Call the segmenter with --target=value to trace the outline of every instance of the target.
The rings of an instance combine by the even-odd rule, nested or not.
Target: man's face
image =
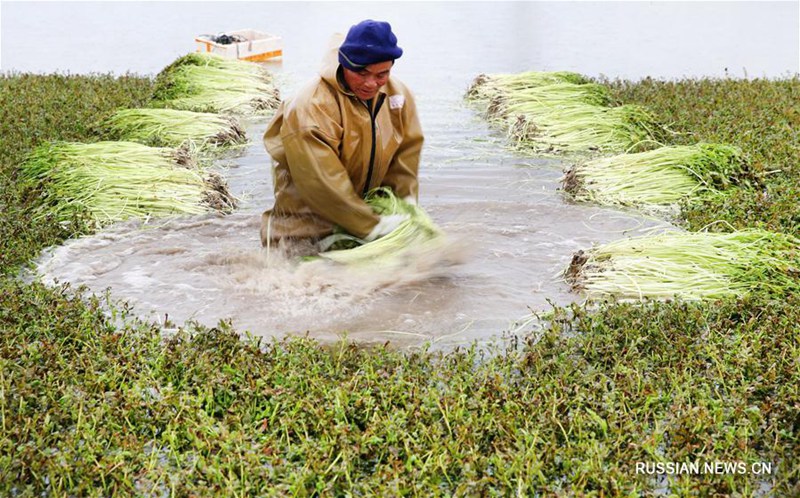
[[[369,100],[376,96],[379,88],[386,84],[394,61],[386,61],[369,65],[358,71],[354,71],[344,68],[344,78],[351,91],[358,97],[363,100]]]

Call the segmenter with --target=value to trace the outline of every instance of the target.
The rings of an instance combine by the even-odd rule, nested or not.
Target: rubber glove
[[[382,215],[379,217],[379,221],[368,235],[364,239],[365,241],[370,242],[388,234],[395,230],[400,224],[409,219],[408,214],[395,214],[393,215]]]

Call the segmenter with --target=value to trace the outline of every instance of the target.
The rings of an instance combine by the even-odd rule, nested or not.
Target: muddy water
[[[229,318],[238,329],[260,335],[305,334],[330,342],[343,334],[362,342],[391,342],[401,347],[415,347],[429,341],[439,348],[497,338],[532,311],[579,300],[558,277],[574,251],[665,225],[630,213],[565,202],[557,187],[564,164],[556,160],[518,156],[510,152],[477,114],[463,105],[461,98],[472,78],[481,72],[511,72],[529,69],[572,70],[591,75],[679,77],[688,74],[722,76],[724,68],[747,68],[750,74],[776,76],[796,69],[797,45],[796,26],[786,30],[782,20],[798,15],[796,4],[703,3],[699,8],[687,2],[563,3],[285,3],[192,3],[193,16],[185,17],[186,3],[155,2],[106,4],[94,2],[67,5],[11,3],[3,13],[18,17],[35,6],[35,22],[11,25],[53,49],[37,53],[33,47],[16,69],[56,68],[80,72],[101,70],[155,72],[192,47],[193,35],[251,26],[284,35],[285,60],[267,65],[279,76],[283,93],[290,93],[313,75],[330,34],[364,18],[390,19],[406,52],[393,71],[415,91],[426,141],[423,153],[420,201],[453,242],[443,252],[419,255],[414,267],[355,273],[322,264],[295,265],[274,251],[267,255],[258,241],[259,214],[273,202],[268,160],[260,141],[266,121],[248,122],[251,145],[244,155],[219,164],[242,205],[234,215],[183,218],[146,224],[124,223],[48,251],[39,261],[40,278],[83,284],[98,293],[109,289],[112,297],[129,301],[141,316],[181,324],[190,319],[210,326]],[[81,37],[65,36],[66,25],[59,21],[67,7]],[[8,15],[3,16],[4,70],[9,58]],[[128,19],[142,19],[133,35],[115,28]],[[142,50],[124,52],[132,36],[144,43]]]

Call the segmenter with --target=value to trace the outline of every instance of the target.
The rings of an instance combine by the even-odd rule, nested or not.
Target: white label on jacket
[[[389,101],[390,109],[398,109],[403,107],[405,99],[403,94],[399,94],[397,95],[393,95],[389,96]]]

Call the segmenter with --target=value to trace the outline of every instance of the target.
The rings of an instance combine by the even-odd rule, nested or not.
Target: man
[[[413,97],[405,86],[390,75],[394,62],[403,53],[388,23],[366,20],[352,27],[338,50],[338,59],[328,62],[313,83],[303,88],[292,100],[283,102],[264,134],[265,147],[274,160],[273,174],[275,205],[262,215],[261,238],[263,246],[281,241],[315,241],[330,234],[336,226],[368,242],[389,233],[404,220],[400,215],[376,216],[363,199],[372,188],[388,186],[400,197],[415,203],[418,195],[418,169],[423,138]]]

